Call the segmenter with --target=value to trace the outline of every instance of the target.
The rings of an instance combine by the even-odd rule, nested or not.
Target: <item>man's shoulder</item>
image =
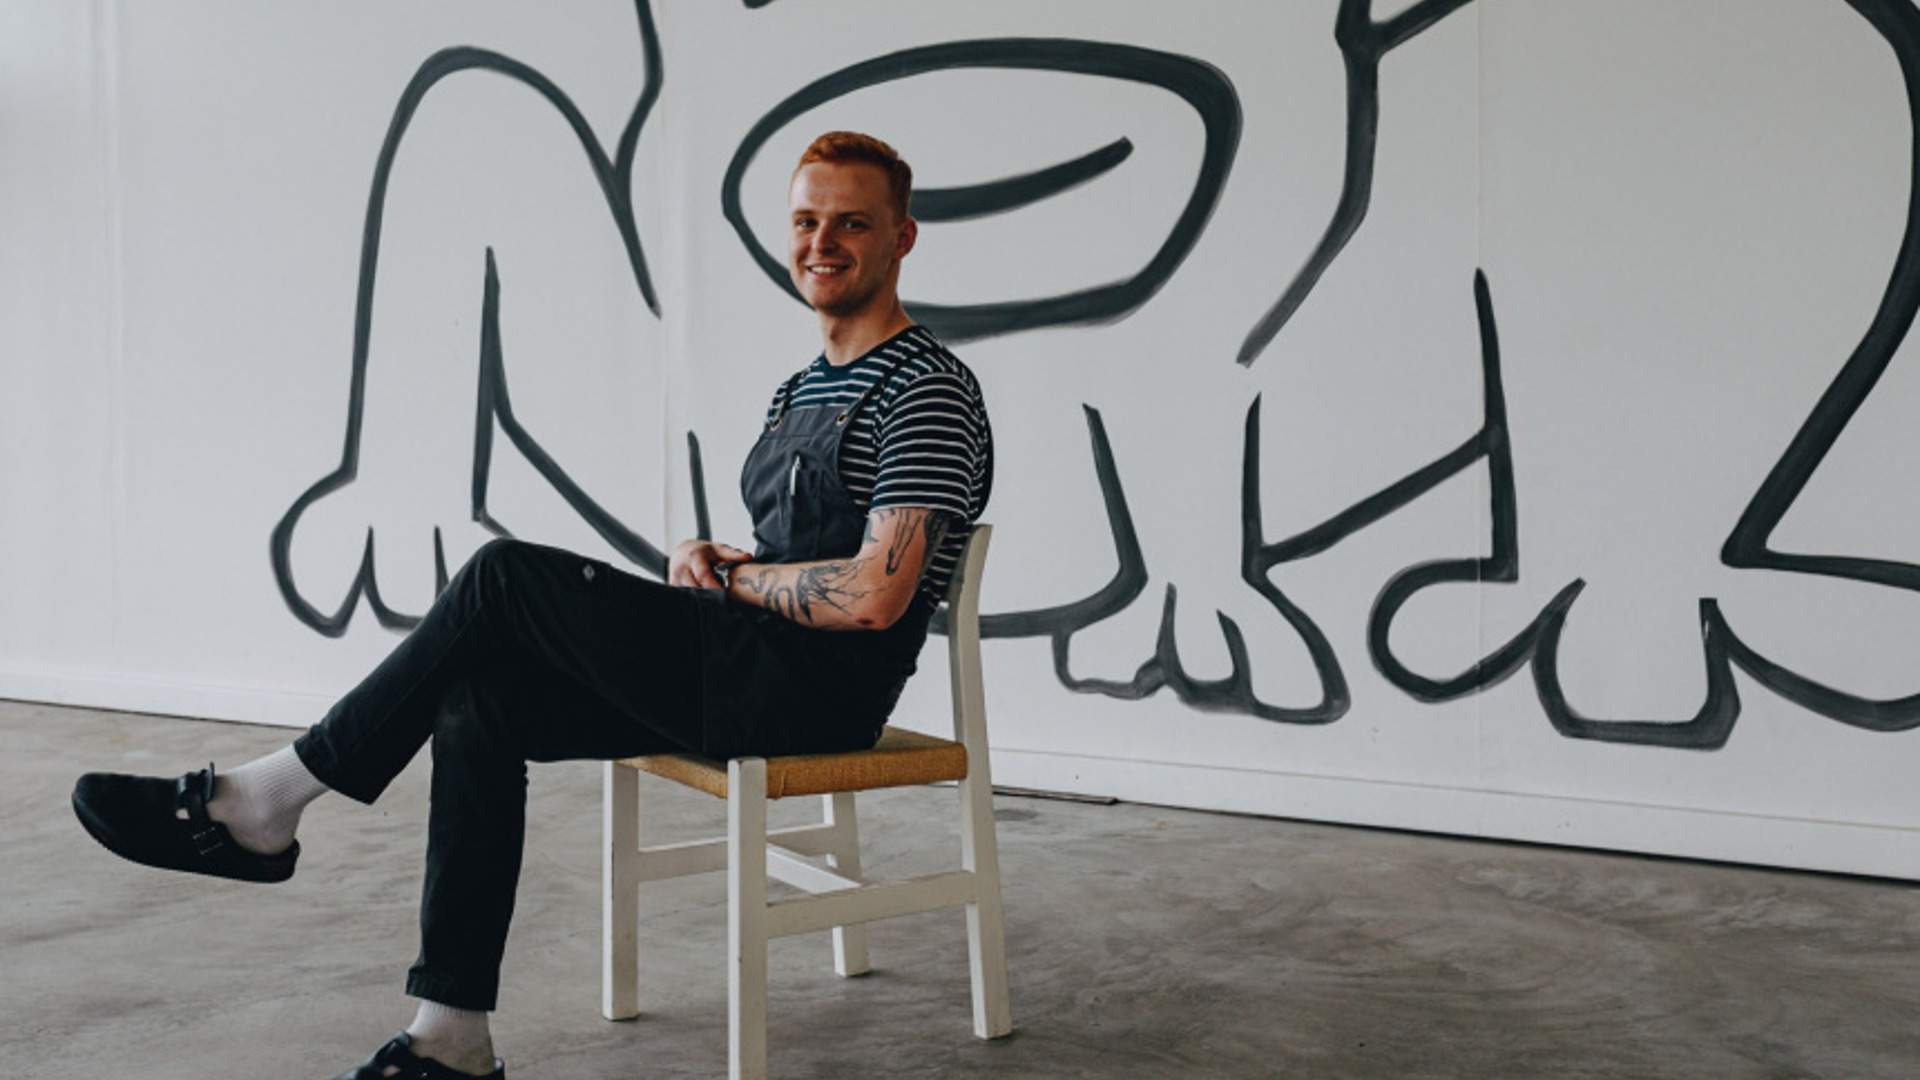
[[[972,370],[927,328],[915,325],[895,343],[901,374],[894,387],[894,396],[924,380],[936,383],[957,381],[965,385],[971,394],[978,394],[979,386]]]

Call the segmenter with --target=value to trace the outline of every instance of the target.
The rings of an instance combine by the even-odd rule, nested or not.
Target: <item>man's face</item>
[[[799,168],[790,187],[789,272],[798,292],[809,305],[824,314],[840,316],[856,314],[875,302],[888,303],[896,289],[898,261],[911,249],[916,230],[914,222],[897,220],[892,209],[887,174],[872,164],[813,162]]]

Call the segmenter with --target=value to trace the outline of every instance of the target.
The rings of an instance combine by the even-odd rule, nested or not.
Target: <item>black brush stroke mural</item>
[[[500,284],[491,249],[487,251],[482,320],[481,377],[482,422],[478,426],[475,451],[473,506],[474,518],[502,537],[511,534],[487,511],[485,495],[489,467],[492,425],[496,422],[531,465],[596,531],[623,555],[663,578],[666,571],[666,555],[640,535],[626,528],[577,484],[514,416],[508,392],[499,331]]]
[[[915,189],[910,196],[910,214],[923,224],[961,221],[1009,211],[1055,196],[1094,179],[1125,161],[1134,150],[1131,141],[1123,137],[1080,157],[1034,172],[961,188]]]
[[[1270,580],[1273,569],[1286,559],[1287,542],[1267,543],[1260,483],[1260,401],[1258,397],[1250,405],[1244,427],[1241,494],[1241,578],[1279,612],[1307,649],[1319,681],[1320,701],[1302,708],[1276,706],[1258,701],[1251,688],[1251,666],[1240,630],[1230,617],[1216,611],[1231,659],[1231,674],[1226,679],[1202,683],[1187,677],[1180,665],[1173,637],[1175,590],[1170,582],[1156,641],[1156,658],[1167,674],[1167,682],[1182,701],[1207,709],[1238,712],[1273,721],[1306,724],[1328,723],[1343,717],[1352,703],[1345,675],[1325,635],[1307,613],[1295,604]]]
[[[1440,702],[1487,690],[1530,663],[1541,708],[1555,730],[1566,737],[1674,748],[1715,749],[1727,743],[1741,707],[1730,665],[1737,664],[1764,686],[1815,713],[1872,731],[1898,731],[1920,726],[1920,694],[1878,701],[1819,684],[1761,655],[1737,637],[1712,597],[1699,600],[1706,694],[1698,709],[1684,720],[1597,718],[1584,715],[1568,701],[1559,677],[1560,643],[1566,620],[1585,583],[1577,579],[1562,588],[1526,626],[1463,672],[1438,678],[1415,672],[1395,655],[1390,644],[1393,621],[1408,600],[1425,587],[1451,583],[1515,583],[1519,574],[1517,496],[1490,288],[1483,273],[1476,271],[1473,288],[1482,344],[1483,426],[1460,447],[1310,529],[1272,545],[1250,540],[1247,548],[1260,553],[1242,576],[1280,611],[1309,650],[1322,688],[1320,704],[1290,711],[1257,701],[1250,688],[1250,659],[1241,630],[1223,613],[1217,613],[1232,666],[1225,680],[1195,681],[1181,669],[1173,628],[1177,589],[1168,584],[1153,654],[1128,681],[1083,679],[1068,671],[1068,645],[1074,632],[1117,612],[1145,587],[1146,571],[1104,433],[1093,410],[1097,468],[1122,566],[1099,602],[982,619],[983,636],[1051,636],[1057,676],[1069,690],[1140,700],[1166,686],[1190,706],[1298,723],[1325,722],[1343,716],[1350,703],[1339,660],[1310,616],[1290,603],[1265,573],[1276,565],[1320,554],[1483,459],[1489,467],[1491,552],[1484,558],[1434,560],[1409,566],[1391,577],[1376,596],[1368,623],[1368,654],[1385,679],[1418,701]],[[1920,304],[1920,150],[1916,150],[1906,230],[1889,286],[1868,333],[1754,498],[1722,552],[1727,565],[1818,573],[1920,591],[1920,566],[1885,560],[1775,553],[1764,543],[1889,362]],[[1466,0],[1427,0],[1384,23],[1372,22],[1366,0],[1344,0],[1335,32],[1348,68],[1349,140],[1342,196],[1323,239],[1282,298],[1255,329],[1236,360],[1245,367],[1273,337],[1358,229],[1369,201],[1378,113],[1377,75],[1380,56],[1465,4]],[[1920,15],[1905,1],[1848,0],[1892,46],[1900,62],[1915,130],[1920,128]],[[1258,398],[1248,415],[1247,485],[1242,495],[1244,530],[1258,536],[1257,436]]]
[[[1815,574],[1920,592],[1920,565],[1884,559],[1778,552],[1768,545],[1772,534],[1887,368],[1920,308],[1920,13],[1909,0],[1847,0],[1889,45],[1898,61],[1908,102],[1910,163],[1907,215],[1897,256],[1882,298],[1864,335],[1752,497],[1721,549],[1721,559],[1727,566]],[[1920,726],[1920,694],[1890,699],[1873,699],[1825,686],[1767,658],[1726,629],[1726,650],[1731,659],[1763,686],[1810,711],[1850,725],[1873,731],[1901,731]]]
[[[357,478],[376,275],[388,185],[393,165],[411,120],[426,97],[440,82],[460,72],[479,71],[506,77],[534,91],[561,116],[573,132],[598,183],[644,302],[657,318],[660,310],[635,222],[631,191],[633,162],[642,130],[662,87],[662,62],[656,27],[647,0],[635,3],[645,82],[610,157],[570,97],[542,73],[500,52],[460,46],[438,51],[420,66],[399,97],[377,159],[363,227],[353,334],[351,386],[342,462],[300,494],[274,527],[270,540],[270,563],[283,600],[298,620],[328,637],[344,634],[357,602],[363,595],[381,626],[409,630],[420,618],[398,612],[383,601],[377,585],[374,530],[369,526],[354,579],[336,610],[324,613],[303,596],[293,578],[290,554],[293,533],[302,515],[314,503]],[[507,391],[498,333],[498,280],[491,248],[486,253],[480,368],[471,493],[473,519],[501,537],[512,533],[490,514],[486,502],[494,423],[498,422],[512,443],[583,519],[622,556],[663,577],[667,558],[650,540],[627,527],[589,496],[513,416]],[[436,594],[449,580],[441,534],[434,528]]]
[[[1565,737],[1669,748],[1715,749],[1728,742],[1741,709],[1734,669],[1811,713],[1874,732],[1920,728],[1920,694],[1881,700],[1826,686],[1766,657],[1739,637],[1713,597],[1698,599],[1706,695],[1689,717],[1589,717],[1568,700],[1560,677],[1564,629],[1586,582],[1571,580],[1505,642],[1450,676],[1417,672],[1391,648],[1393,624],[1415,594],[1438,585],[1516,584],[1521,563],[1514,458],[1491,290],[1484,272],[1474,272],[1472,288],[1479,333],[1482,417],[1479,429],[1449,452],[1292,536],[1267,540],[1260,487],[1261,399],[1256,393],[1244,418],[1239,575],[1288,625],[1312,662],[1318,684],[1315,699],[1293,707],[1262,701],[1251,688],[1254,656],[1238,623],[1216,611],[1231,670],[1223,679],[1197,679],[1185,670],[1176,636],[1177,587],[1167,583],[1152,648],[1127,679],[1075,675],[1070,656],[1075,635],[1127,608],[1145,592],[1150,575],[1112,444],[1098,409],[1081,405],[1114,553],[1114,575],[1093,594],[1062,605],[983,615],[982,637],[1049,639],[1055,676],[1066,690],[1137,701],[1167,688],[1189,707],[1294,724],[1326,724],[1345,716],[1353,702],[1341,659],[1315,620],[1272,581],[1277,570],[1321,555],[1483,461],[1489,476],[1489,549],[1485,555],[1421,560],[1390,575],[1373,599],[1365,633],[1368,656],[1386,681],[1418,702],[1439,703],[1486,691],[1528,666],[1544,717]],[[942,43],[886,54],[822,76],[780,101],[745,133],[721,184],[721,210],[749,254],[775,284],[793,294],[784,266],[753,238],[740,207],[740,185],[755,155],[774,134],[808,111],[860,89],[936,71],[970,68],[1052,71],[1142,82],[1176,94],[1198,113],[1206,133],[1196,179],[1174,226],[1146,265],[1126,278],[1060,295],[959,306],[908,303],[914,318],[955,342],[1052,326],[1111,323],[1137,310],[1176,273],[1209,223],[1238,150],[1241,105],[1229,79],[1203,61],[1145,48],[1071,39],[997,38]],[[352,392],[342,464],[303,492],[274,528],[271,549],[276,582],[294,616],[321,633],[338,637],[362,595],[384,627],[406,629],[418,622],[381,601],[369,527],[354,580],[341,606],[328,615],[301,598],[288,567],[292,530],[306,508],[356,475],[375,273],[388,176],[412,114],[439,81],[464,70],[491,71],[535,91],[570,125],[596,177],[642,297],[657,318],[659,309],[634,219],[630,182],[638,138],[661,88],[660,49],[649,5],[635,2],[647,78],[611,156],[606,153],[571,100],[541,73],[498,53],[472,48],[444,49],[420,67],[398,101],[377,161],[363,231],[355,319]],[[1746,505],[1720,552],[1729,567],[1814,574],[1920,592],[1920,565],[1887,559],[1774,551],[1768,541],[1884,372],[1920,308],[1920,145],[1913,145],[1906,221],[1895,266],[1867,331]],[[1371,0],[1340,0],[1333,33],[1345,65],[1347,128],[1341,191],[1325,231],[1275,303],[1249,330],[1234,360],[1247,369],[1305,302],[1366,219],[1374,179],[1381,59],[1471,0],[1420,0],[1386,21],[1373,20]],[[471,500],[474,519],[498,535],[511,535],[486,507],[495,426],[601,537],[641,567],[663,575],[666,556],[648,539],[626,528],[577,485],[513,415],[500,336],[501,270],[485,249]],[[953,223],[1030,208],[1115,171],[1135,150],[1122,136],[1053,165],[983,183],[917,191],[913,213],[928,224]],[[1889,44],[1901,68],[1911,127],[1920,131],[1920,14],[1909,0],[1844,0]],[[700,442],[686,433],[698,536],[712,535]],[[436,590],[449,579],[439,528],[433,533]]]
[[[694,432],[688,431],[687,436],[691,483],[696,522],[696,536],[700,539],[711,539],[711,522],[705,488],[704,467],[699,440]]]
[[[1534,625],[1540,627],[1532,658],[1532,670],[1539,699],[1555,731],[1569,737],[1661,747],[1707,750],[1718,749],[1727,742],[1740,711],[1739,695],[1727,661],[1728,630],[1713,600],[1700,600],[1703,654],[1707,683],[1706,697],[1692,717],[1684,721],[1588,718],[1568,703],[1558,677],[1559,642],[1566,615],[1585,584],[1577,579],[1552,599]]]
[[[1464,5],[1470,0],[1421,0],[1382,24],[1372,20],[1370,0],[1341,0],[1335,24],[1335,38],[1343,57],[1346,84],[1347,128],[1341,192],[1325,233],[1275,304],[1256,322],[1240,348],[1237,363],[1249,367],[1303,303],[1321,277],[1357,231],[1365,217],[1371,198],[1379,116],[1378,74],[1381,57]]]
[[[970,68],[1048,71],[1127,80],[1160,87],[1180,97],[1199,114],[1205,132],[1201,160],[1194,187],[1164,242],[1140,270],[1121,280],[1053,296],[965,305],[943,305],[906,301],[908,314],[953,344],[1039,327],[1116,322],[1146,302],[1171,276],[1193,248],[1213,212],[1236,153],[1241,129],[1241,106],[1231,82],[1215,67],[1185,56],[1132,46],[1075,39],[998,38],[940,43],[882,55],[822,76],[778,103],[748,130],[728,165],[721,188],[722,211],[747,250],[771,281],[802,304],[782,260],[767,251],[753,234],[741,206],[740,185],[754,157],[771,136],[804,113],[857,90],[931,72]],[[1131,143],[1122,139],[1083,157],[1020,176],[967,187],[932,191],[933,220],[960,220],[1036,203],[1086,181],[1118,165],[1131,151]],[[927,207],[924,195],[914,205]]]
[[[1389,642],[1392,619],[1418,590],[1445,582],[1518,581],[1517,505],[1490,298],[1483,275],[1475,275],[1482,340],[1485,420],[1481,431],[1462,447],[1299,536],[1300,557],[1326,549],[1483,457],[1489,461],[1493,550],[1487,559],[1438,560],[1409,567],[1391,578],[1376,599],[1369,622],[1368,649],[1383,677],[1419,701],[1445,701],[1493,686],[1530,661],[1542,710],[1556,731],[1569,737],[1672,748],[1717,749],[1727,743],[1741,709],[1731,666],[1737,665],[1763,686],[1813,713],[1870,731],[1893,732],[1920,727],[1920,694],[1877,700],[1821,684],[1766,657],[1738,637],[1712,597],[1698,601],[1707,694],[1692,716],[1680,721],[1586,717],[1568,701],[1559,678],[1559,651],[1564,624],[1585,583],[1578,579],[1561,589],[1536,618],[1499,648],[1456,677],[1440,680],[1414,673],[1393,654]],[[1909,200],[1901,244],[1887,288],[1863,338],[1756,492],[1721,550],[1726,566],[1820,574],[1920,592],[1920,565],[1885,559],[1780,553],[1766,542],[1883,373],[1920,307],[1920,146],[1911,142]],[[1363,220],[1370,193],[1378,108],[1378,57],[1464,4],[1465,0],[1425,0],[1385,23],[1371,22],[1369,0],[1343,0],[1335,31],[1348,69],[1349,141],[1342,196],[1324,237],[1281,299],[1249,336],[1237,362],[1248,366],[1290,317]],[[1920,14],[1909,0],[1846,0],[1891,47],[1901,67],[1911,132],[1920,131]]]
[[[1408,567],[1391,576],[1375,599],[1368,622],[1368,653],[1383,677],[1418,701],[1436,703],[1478,693],[1500,683],[1531,661],[1537,694],[1551,725],[1567,737],[1708,750],[1724,745],[1739,710],[1739,698],[1726,662],[1729,635],[1713,601],[1701,600],[1708,687],[1706,700],[1687,721],[1597,719],[1583,716],[1567,701],[1558,676],[1560,638],[1568,611],[1586,584],[1579,578],[1562,588],[1532,621],[1492,652],[1452,678],[1435,678],[1417,673],[1396,656],[1390,644],[1393,621],[1407,601],[1424,588],[1446,584],[1515,583],[1519,577],[1518,503],[1491,291],[1483,271],[1476,271],[1473,286],[1482,355],[1483,421],[1481,429],[1460,446],[1285,544],[1284,559],[1296,559],[1323,551],[1361,529],[1393,513],[1483,459],[1489,466],[1491,552],[1483,558],[1433,560]]]
[[[1731,567],[1815,574],[1920,592],[1920,565],[1892,560],[1776,552],[1767,545],[1770,536],[1885,371],[1920,307],[1920,148],[1910,137],[1920,130],[1920,14],[1909,0],[1846,0],[1890,46],[1901,69],[1910,127],[1909,196],[1901,243],[1887,287],[1863,337],[1752,497],[1721,550],[1721,562]],[[1693,717],[1681,722],[1594,720],[1581,716],[1567,702],[1556,677],[1559,631],[1579,590],[1577,581],[1549,604],[1532,665],[1542,705],[1557,731],[1570,736],[1683,748],[1714,749],[1726,744],[1741,708],[1729,665],[1736,665],[1772,692],[1814,714],[1869,731],[1896,732],[1920,727],[1920,694],[1877,700],[1821,684],[1768,658],[1740,639],[1711,597],[1699,601],[1703,649],[1708,685],[1706,699]]]
[[[1115,576],[1093,595],[1058,607],[981,616],[982,637],[1050,637],[1056,676],[1067,690],[1139,701],[1166,686],[1183,702],[1204,710],[1236,712],[1274,721],[1307,724],[1328,723],[1344,715],[1352,703],[1344,673],[1326,636],[1306,612],[1290,601],[1270,579],[1271,569],[1305,546],[1289,541],[1270,544],[1265,541],[1260,484],[1259,398],[1255,399],[1246,418],[1242,470],[1241,579],[1267,600],[1296,633],[1308,651],[1320,684],[1320,700],[1306,707],[1276,706],[1259,700],[1251,686],[1252,662],[1239,626],[1224,613],[1216,612],[1232,665],[1228,678],[1196,681],[1185,672],[1173,633],[1178,590],[1169,583],[1153,653],[1127,681],[1073,676],[1069,660],[1074,634],[1120,612],[1143,592],[1149,574],[1104,424],[1097,410],[1084,405],[1097,476],[1116,553]],[[946,633],[945,608],[934,616],[933,631]]]
[[[1485,689],[1509,677],[1527,660],[1546,617],[1545,613],[1499,648],[1453,678],[1436,679],[1414,672],[1393,653],[1390,643],[1392,622],[1404,604],[1423,588],[1446,583],[1517,583],[1519,571],[1518,512],[1512,450],[1500,371],[1499,347],[1490,291],[1484,272],[1476,272],[1473,284],[1482,358],[1483,420],[1481,430],[1455,450],[1359,504],[1343,527],[1355,528],[1401,507],[1482,459],[1489,465],[1491,552],[1486,558],[1434,560],[1404,569],[1389,580],[1374,601],[1368,628],[1368,646],[1373,663],[1386,679],[1418,700],[1437,703]],[[1315,544],[1331,543],[1334,539],[1315,537]]]

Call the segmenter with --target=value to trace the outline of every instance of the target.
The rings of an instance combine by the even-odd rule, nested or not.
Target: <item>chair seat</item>
[[[845,792],[963,780],[968,774],[966,747],[957,742],[889,726],[872,749],[840,753],[770,757],[766,759],[766,798],[776,798]],[[691,754],[661,754],[625,758],[615,762],[692,787],[724,799],[728,794],[728,771],[726,762]]]

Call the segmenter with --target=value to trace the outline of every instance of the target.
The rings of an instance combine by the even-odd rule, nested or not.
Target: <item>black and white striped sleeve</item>
[[[916,375],[894,399],[879,431],[876,478],[870,510],[892,507],[923,507],[951,512],[966,522],[975,500],[986,428],[984,410],[977,390],[961,372],[936,369]]]

